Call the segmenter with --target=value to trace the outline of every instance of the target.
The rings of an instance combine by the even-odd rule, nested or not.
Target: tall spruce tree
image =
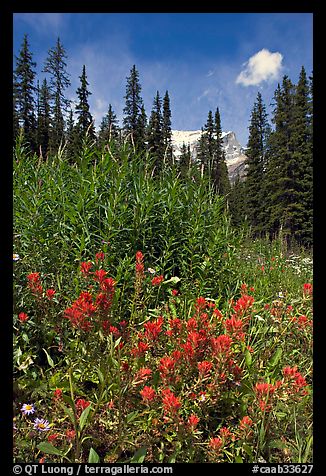
[[[245,185],[246,195],[247,211],[248,219],[253,231],[256,235],[264,233],[266,228],[265,219],[266,197],[263,195],[266,189],[264,186],[266,163],[267,141],[269,130],[269,126],[267,118],[266,108],[263,102],[262,95],[258,92],[256,101],[252,109],[249,130],[249,136],[246,153],[247,159],[246,158],[247,169]]]
[[[183,144],[180,149],[181,153],[179,157],[178,164],[178,169],[180,173],[181,178],[185,178],[190,169],[191,163],[191,154],[190,147],[189,143],[187,146],[183,141]]]
[[[292,141],[295,146],[293,154],[293,159],[297,165],[296,179],[295,188],[297,196],[297,201],[292,206],[292,217],[293,229],[291,230],[295,238],[298,242],[309,246],[312,245],[313,231],[312,227],[313,223],[313,157],[312,102],[311,91],[304,66],[302,67],[297,85],[295,89],[294,100],[294,119],[293,136]]]
[[[117,117],[112,108],[112,104],[109,104],[108,112],[103,118],[100,127],[98,137],[98,142],[100,147],[112,141],[118,142],[120,136]]]
[[[80,145],[87,135],[90,141],[96,138],[95,130],[94,121],[90,112],[90,107],[88,102],[88,98],[92,93],[86,88],[90,85],[87,80],[86,69],[85,65],[83,65],[82,73],[79,78],[81,83],[76,92],[79,101],[75,107],[75,111],[77,115],[77,129],[79,137]]]
[[[221,122],[219,108],[217,108],[215,114],[214,119],[215,119],[214,123],[215,149],[213,159],[213,182],[215,191],[220,195],[227,195],[230,191],[230,184],[227,166],[226,163],[225,154],[223,148],[223,144]]]
[[[50,136],[50,119],[51,121],[50,112],[50,93],[47,82],[46,78],[45,78],[39,91],[38,98],[38,106],[37,129],[37,144],[43,157],[46,157],[47,152],[48,152]]]
[[[125,100],[125,105],[123,112],[125,116],[123,120],[124,134],[134,145],[136,149],[141,150],[145,148],[145,132],[146,116],[142,98],[141,95],[141,86],[139,80],[139,74],[134,64],[127,79]]]
[[[172,154],[173,154],[172,143],[171,115],[170,100],[168,91],[166,91],[163,100],[162,124],[162,132],[163,138],[164,154],[167,164],[172,164],[173,159]]]
[[[72,108],[70,108],[66,126],[65,134],[66,140],[65,155],[69,162],[74,163],[77,155],[78,155],[81,144],[80,139],[79,129],[78,129],[74,119],[74,114]]]
[[[35,103],[35,98],[36,88],[34,82],[36,74],[35,70],[36,64],[33,60],[32,53],[31,54],[27,34],[25,34],[23,40],[22,46],[18,57],[16,57],[16,67],[14,71],[14,81],[13,85],[14,99],[14,125],[17,130],[17,123],[18,123],[23,132],[25,140],[29,143],[32,152],[36,152],[36,126]]]
[[[58,36],[58,38],[55,47],[51,48],[46,59],[43,71],[50,74],[50,81],[49,85],[51,93],[51,111],[52,115],[51,122],[51,131],[50,146],[51,150],[55,152],[57,150],[64,139],[64,133],[65,125],[64,114],[67,112],[70,102],[65,96],[64,92],[70,85],[70,81],[69,76],[66,70],[67,65],[65,61],[67,58],[66,52]]]
[[[159,91],[157,91],[153,104],[153,108],[150,117],[148,127],[148,149],[150,153],[155,159],[155,172],[158,173],[162,170],[163,166],[164,152],[164,143],[162,125],[162,115],[161,111],[162,103],[159,93]]]
[[[309,129],[306,114],[309,109],[307,105],[307,88],[303,86],[304,82],[302,77],[300,87],[295,87],[288,77],[284,75],[281,88],[280,84],[275,93],[275,106],[273,121],[276,129],[270,134],[270,148],[267,172],[267,177],[270,187],[269,204],[268,208],[270,219],[270,232],[274,234],[281,230],[288,244],[294,239],[301,241],[301,232],[304,225],[304,204],[302,192],[303,183],[302,179],[304,171],[311,177],[311,167],[306,165],[312,157],[305,149],[303,137]],[[304,150],[300,151],[300,144]]]

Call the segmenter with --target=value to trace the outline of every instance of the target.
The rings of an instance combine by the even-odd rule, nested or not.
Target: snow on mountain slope
[[[232,130],[227,132],[222,132],[223,146],[230,179],[231,182],[234,182],[237,176],[243,177],[245,173],[245,166],[244,162],[246,158],[245,151],[244,149],[238,141],[234,132]],[[189,144],[192,157],[195,161],[197,154],[197,144],[202,132],[202,130],[188,131],[172,130],[172,142],[174,154],[177,157],[181,155],[181,149],[184,143],[187,147]]]

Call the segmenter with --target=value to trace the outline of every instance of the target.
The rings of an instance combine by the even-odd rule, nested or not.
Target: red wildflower
[[[206,377],[209,373],[211,370],[213,365],[212,362],[208,361],[201,361],[203,362],[198,362],[197,367],[198,367],[199,375],[203,376],[201,377]]]
[[[56,292],[54,289],[48,289],[46,292],[46,296],[47,296],[49,300],[52,300]]]
[[[90,402],[85,400],[86,399],[78,399],[76,402],[76,407],[78,410],[82,410],[82,411],[86,409],[90,404]]]
[[[284,381],[291,382],[293,389],[296,392],[300,392],[304,394],[306,393],[304,389],[308,384],[307,383],[305,379],[297,369],[296,365],[295,367],[291,368],[292,367],[287,367],[283,368]]]
[[[51,443],[52,442],[53,442],[57,439],[59,435],[55,433],[55,434],[50,435],[48,436],[47,441]]]
[[[220,319],[220,322],[223,318],[223,316],[220,310],[216,309],[214,309],[212,313],[214,316],[218,318],[219,321]]]
[[[307,327],[312,325],[311,319],[310,321],[305,315],[302,315],[298,317],[297,321],[300,329],[303,329]]]
[[[96,306],[103,310],[107,310],[110,306],[111,304],[109,300],[108,299],[106,294],[102,292],[100,292],[96,297],[95,302]]]
[[[195,306],[197,310],[201,310],[205,309],[208,305],[208,303],[204,297],[200,297],[196,299],[196,303]]]
[[[135,267],[136,269],[136,273],[139,274],[143,274],[144,270],[144,265],[143,263],[139,263],[137,262]]]
[[[160,364],[159,369],[160,375],[162,379],[166,379],[169,376],[173,375],[175,366],[175,360],[169,356],[165,356],[160,359]]]
[[[149,368],[143,367],[139,369],[134,378],[133,383],[134,385],[138,385],[144,383],[152,374],[152,370]]]
[[[225,328],[227,331],[229,333],[235,338],[242,341],[245,335],[243,331],[243,322],[240,318],[239,320],[234,314],[230,319],[225,320],[224,324]]]
[[[149,345],[147,343],[140,341],[139,341],[136,348],[131,349],[131,354],[136,357],[138,357],[143,356],[148,349],[149,349]]]
[[[219,432],[220,436],[224,442],[231,438],[233,436],[231,431],[226,427],[222,427]]]
[[[159,275],[161,276],[157,276],[152,279],[151,282],[153,286],[157,286],[157,285],[161,284],[161,283],[164,279],[163,275]]]
[[[149,340],[156,340],[159,334],[162,330],[162,328],[164,320],[162,316],[159,316],[156,320],[151,322],[147,322],[144,324],[145,332],[145,337]]]
[[[24,322],[28,320],[28,315],[26,313],[22,312],[20,314],[19,312],[18,319],[21,321],[19,322]]]
[[[253,423],[252,419],[248,416],[244,416],[240,421],[239,426],[241,430],[246,430],[253,425]]]
[[[107,272],[105,270],[101,269],[97,270],[96,270],[94,274],[94,279],[100,283],[101,284],[105,278],[107,274]]]
[[[90,270],[93,265],[92,262],[81,262],[80,266],[80,270],[82,274],[86,277],[88,275],[89,275]]]
[[[105,257],[105,253],[103,251],[99,251],[101,252],[96,253],[95,257],[96,261],[103,261]]]
[[[140,391],[140,395],[141,395],[144,402],[147,403],[153,401],[156,396],[156,392],[152,387],[148,386],[144,386],[144,388]]]
[[[171,292],[173,296],[177,296],[179,292],[177,289],[173,289]]]
[[[138,262],[142,262],[144,257],[143,253],[141,251],[137,251],[136,254],[136,261]]]
[[[176,334],[180,332],[182,328],[182,322],[179,318],[169,319],[169,325],[173,334]]]
[[[90,293],[84,291],[80,293],[80,295],[78,299],[74,301],[71,307],[67,308],[64,313],[64,317],[69,319],[72,325],[85,331],[89,331],[92,326],[90,320],[96,309],[92,302],[92,297]]]
[[[65,433],[68,440],[73,440],[75,438],[76,434],[75,430],[66,430],[66,433]]]
[[[255,391],[258,398],[262,398],[273,394],[275,390],[275,388],[272,384],[263,382],[261,383],[256,383],[255,387]]]
[[[164,409],[165,412],[174,414],[181,407],[181,403],[180,401],[173,393],[169,388],[162,390],[162,401]]]
[[[215,338],[214,337],[211,339],[211,343],[212,349],[214,354],[225,354],[229,353],[232,341],[232,338],[227,335],[223,334]]]
[[[277,387],[269,383],[265,383],[264,382],[260,383],[255,384],[255,391],[261,411],[263,412],[272,410],[271,409],[271,405],[269,404],[268,403],[273,395]]]
[[[40,276],[39,272],[35,272],[28,275],[27,276],[28,282],[28,286],[34,295],[38,296],[42,295],[43,289],[40,282]]]
[[[197,329],[198,325],[197,320],[193,317],[188,320],[186,325],[188,330],[191,331],[195,331]]]
[[[254,297],[246,294],[243,294],[236,302],[233,308],[236,313],[241,316],[242,315],[250,308],[251,308],[254,302]]]
[[[182,352],[178,350],[176,350],[172,352],[172,357],[176,362],[179,361],[182,357]]]
[[[197,415],[193,414],[191,415],[190,415],[188,419],[187,424],[189,428],[189,429],[193,431],[197,426],[200,420]]]
[[[114,279],[112,278],[106,278],[102,280],[100,284],[102,290],[108,294],[108,298],[111,299],[112,299],[115,292],[115,287],[116,283]]]
[[[303,294],[306,295],[310,295],[308,296],[312,295],[313,291],[313,287],[312,284],[308,283],[305,283],[303,286]]]
[[[53,393],[54,399],[56,400],[60,400],[62,397],[62,389],[57,388]]]
[[[216,438],[211,438],[209,442],[209,448],[215,453],[219,453],[219,452],[223,445],[223,441],[222,438],[218,437],[214,437]]]

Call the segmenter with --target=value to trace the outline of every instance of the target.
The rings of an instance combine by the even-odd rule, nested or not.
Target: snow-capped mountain
[[[245,174],[245,166],[244,162],[246,158],[244,147],[239,143],[234,132],[230,131],[227,132],[222,132],[222,138],[230,180],[233,183],[238,175],[241,179]],[[172,142],[174,154],[177,158],[181,155],[181,149],[184,143],[187,147],[189,144],[192,157],[195,161],[197,154],[197,144],[202,132],[202,130],[188,131],[172,130]]]

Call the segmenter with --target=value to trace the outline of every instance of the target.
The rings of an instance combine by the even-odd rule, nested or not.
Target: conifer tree
[[[109,104],[108,112],[107,113],[102,120],[99,131],[98,140],[100,147],[104,146],[103,145],[112,141],[119,141],[119,132],[118,121],[116,115],[113,110],[111,104]]]
[[[266,200],[263,193],[265,190],[264,184],[266,164],[266,160],[267,140],[269,128],[267,117],[266,108],[263,102],[261,93],[259,91],[251,113],[251,120],[249,128],[249,136],[246,153],[247,159],[246,158],[247,169],[245,185],[247,200],[247,211],[249,222],[255,234],[260,234],[264,232],[265,228],[264,218],[265,214]]]
[[[39,91],[38,98],[38,106],[37,129],[37,145],[40,149],[41,155],[45,158],[48,151],[50,136],[50,119],[51,121],[50,112],[50,92],[48,87],[46,78],[45,78]]]
[[[183,141],[183,144],[180,150],[181,150],[181,155],[179,156],[178,167],[180,174],[182,178],[186,177],[187,174],[190,168],[191,162],[191,154],[190,147],[189,143],[187,146]]]
[[[70,108],[66,126],[65,137],[66,135],[66,140],[65,155],[71,163],[74,163],[76,155],[78,154],[80,146],[81,146],[79,132],[75,123],[74,118],[74,114],[72,108]]]
[[[296,89],[294,85],[288,77],[284,75],[281,88],[279,84],[274,96],[276,103],[273,120],[276,128],[270,136],[270,156],[268,162],[267,175],[267,179],[270,185],[269,203],[268,208],[270,219],[269,225],[272,235],[281,230],[288,244],[290,244],[293,237],[298,238],[303,224],[301,220],[303,209],[302,196],[300,190],[302,186],[301,181],[301,177],[303,169],[303,164],[302,155],[298,147],[298,137],[297,130],[299,121],[298,97],[296,97]]]
[[[293,158],[297,165],[296,181],[295,186],[297,197],[297,202],[292,205],[292,218],[293,228],[292,233],[297,241],[306,245],[312,245],[313,205],[313,158],[312,115],[312,105],[311,90],[304,67],[302,67],[300,74],[298,83],[295,90],[294,99],[294,119],[293,136],[292,140],[295,146]]]
[[[14,126],[17,130],[17,123],[18,123],[23,132],[25,140],[29,143],[31,149],[34,153],[36,150],[36,128],[35,105],[35,101],[34,97],[36,90],[34,83],[34,81],[36,74],[35,70],[36,64],[33,60],[28,40],[28,36],[25,34],[20,52],[18,57],[16,57],[16,67],[14,71],[14,82],[13,86],[14,94]]]
[[[90,140],[94,140],[96,138],[95,131],[94,121],[90,112],[90,107],[88,101],[88,97],[92,94],[87,88],[89,85],[86,74],[86,68],[84,64],[80,78],[81,85],[76,92],[79,101],[75,107],[75,111],[77,115],[77,129],[81,144],[83,140],[87,136]]]
[[[230,188],[230,192],[228,201],[231,219],[232,224],[236,227],[239,227],[244,225],[246,221],[247,215],[246,187],[245,181],[241,180],[239,176],[237,176],[234,183]]]
[[[134,144],[136,149],[140,150],[144,149],[145,145],[144,141],[145,135],[145,129],[144,125],[146,116],[142,98],[141,97],[141,86],[139,80],[139,74],[134,64],[127,79],[125,100],[125,106],[123,110],[124,115],[123,124],[125,136]]]
[[[49,85],[51,93],[51,110],[52,114],[51,123],[51,135],[50,146],[53,151],[56,151],[64,139],[64,131],[65,127],[64,114],[66,113],[69,106],[69,100],[67,100],[64,94],[65,89],[70,86],[70,80],[66,69],[67,65],[65,61],[67,58],[66,52],[59,38],[58,39],[55,47],[49,50],[43,71],[50,74],[50,81]]]
[[[162,117],[161,108],[162,104],[160,96],[158,90],[154,99],[153,107],[149,121],[148,128],[148,149],[150,153],[155,159],[155,169],[156,173],[160,172],[163,167],[164,149],[164,145],[162,125]]]
[[[172,143],[171,117],[170,100],[169,95],[167,90],[163,99],[162,127],[163,142],[164,150],[164,155],[168,164],[172,164],[172,153],[173,155]]]
[[[227,166],[226,163],[225,154],[223,148],[223,144],[221,122],[219,108],[217,108],[215,114],[214,130],[215,140],[215,148],[213,160],[213,181],[215,190],[218,194],[226,196],[230,191],[230,184]]]

